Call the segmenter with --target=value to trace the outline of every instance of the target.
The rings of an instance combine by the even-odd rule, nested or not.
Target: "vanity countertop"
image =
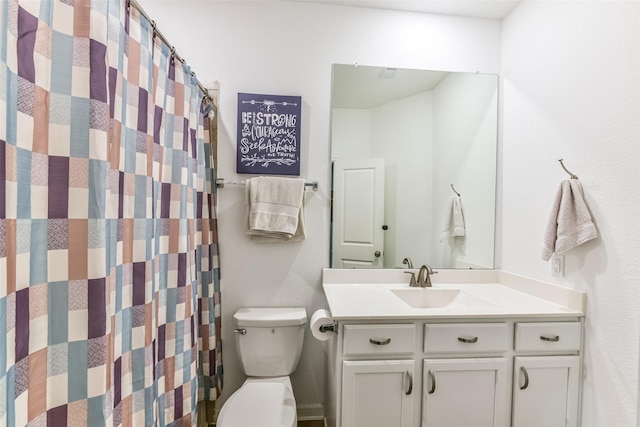
[[[332,317],[336,320],[342,320],[432,318],[502,318],[507,317],[530,318],[543,318],[581,317],[585,315],[586,297],[583,292],[497,270],[440,270],[431,279],[433,284],[432,288],[414,288],[408,286],[408,277],[403,270],[348,270],[327,269],[323,270],[323,287]],[[422,296],[421,291],[444,290],[460,290],[457,301],[443,307],[429,308],[414,308],[404,301],[398,294],[408,294],[413,298]]]

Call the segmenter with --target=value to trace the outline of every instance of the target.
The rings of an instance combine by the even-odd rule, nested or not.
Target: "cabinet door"
[[[424,360],[423,383],[423,427],[507,427],[507,398],[509,387],[507,383],[507,358],[477,358],[475,359],[428,359]]]
[[[375,361],[347,361],[343,363],[342,427],[411,427],[413,420],[414,394],[413,388],[414,360],[377,360]]]
[[[577,427],[578,407],[579,379],[578,371],[579,365],[579,356],[543,356],[539,357],[516,357],[514,365],[513,418],[513,427]]]

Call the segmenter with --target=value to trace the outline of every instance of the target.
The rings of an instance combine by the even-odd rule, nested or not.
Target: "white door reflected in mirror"
[[[336,268],[382,268],[384,264],[383,252],[384,248],[384,231],[382,227],[384,215],[384,161],[380,159],[351,159],[334,161],[333,172],[334,179],[333,194],[334,204],[332,238],[334,243],[332,254],[332,265]]]

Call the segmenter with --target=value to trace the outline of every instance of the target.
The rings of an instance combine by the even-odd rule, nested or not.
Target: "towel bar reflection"
[[[240,181],[224,180],[223,178],[219,178],[217,179],[216,180],[216,187],[219,188],[224,188],[226,184],[227,185],[246,185],[246,181]],[[305,187],[312,187],[313,191],[318,191],[318,182],[316,181],[312,181],[314,182],[309,182],[305,183]]]

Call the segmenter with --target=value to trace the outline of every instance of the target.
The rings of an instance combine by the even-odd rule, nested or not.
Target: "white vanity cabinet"
[[[515,328],[515,347],[512,422],[512,427],[577,427],[579,423],[578,409],[579,409],[580,372],[581,360],[580,355],[582,330],[580,322],[533,322],[531,323],[516,323]],[[528,353],[537,355],[533,356],[523,356]]]
[[[342,374],[341,427],[414,427],[414,409],[416,400],[414,391],[415,363],[413,356],[415,352],[416,326],[413,322],[407,324],[366,324],[352,325],[348,324],[343,327],[342,354],[345,360],[342,361]]]
[[[413,360],[382,360],[380,361],[345,361],[343,368],[342,426],[347,427],[413,427],[414,396],[412,383],[415,372]]]
[[[458,359],[428,359],[424,360],[423,379],[423,427],[463,426],[486,427],[507,427],[507,413],[506,409],[508,386],[507,381],[508,363],[506,358],[460,358]]]
[[[422,400],[422,427],[464,426],[485,427],[508,427],[507,405],[509,392],[508,359],[504,357],[508,350],[508,326],[506,322],[496,323],[434,324],[424,324],[424,352],[427,357],[424,361]]]
[[[533,318],[470,319],[461,323],[462,319],[415,319],[406,320],[362,319],[337,323],[337,334],[333,335],[329,349],[328,371],[334,375],[327,397],[327,426],[334,427],[579,427],[580,376],[583,321],[579,318]]]
[[[329,310],[311,327],[315,335],[330,329],[324,348],[327,356],[326,373],[325,421],[327,427],[580,427],[584,317],[586,310],[586,296],[584,292],[498,270],[439,270],[432,288],[421,289],[409,286],[404,269],[324,269],[323,286]],[[317,323],[331,320],[331,325]]]

